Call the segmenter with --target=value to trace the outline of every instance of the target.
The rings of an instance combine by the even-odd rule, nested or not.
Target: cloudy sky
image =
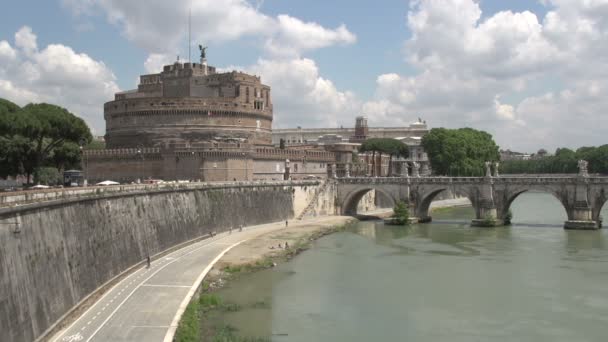
[[[273,90],[276,127],[352,126],[356,115],[367,115],[372,126],[403,126],[421,117],[432,127],[472,127],[489,131],[503,148],[525,151],[604,144],[608,119],[608,0],[305,0],[47,0],[19,0],[4,5],[0,29],[0,96],[22,105],[31,102],[48,102],[60,104],[86,119],[96,134],[104,134],[103,103],[112,99],[116,91],[135,88],[139,74],[158,71],[163,64],[188,58],[187,26],[189,9],[192,15],[192,59],[196,58],[198,42],[208,45],[209,64],[228,70],[241,70],[259,75]]]

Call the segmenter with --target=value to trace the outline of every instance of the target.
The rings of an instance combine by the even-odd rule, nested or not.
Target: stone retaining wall
[[[220,232],[234,227],[279,221],[292,218],[315,193],[316,182],[277,182],[264,184],[198,185],[189,184],[179,188],[152,188],[143,186],[120,188],[104,188],[102,192],[74,193],[69,196],[55,194],[55,200],[42,201],[1,209],[0,214],[0,341],[23,342],[32,341],[39,337],[76,304],[103,284],[144,259],[148,255],[154,255],[181,243],[203,236],[212,231]],[[295,211],[295,203],[300,203]]]

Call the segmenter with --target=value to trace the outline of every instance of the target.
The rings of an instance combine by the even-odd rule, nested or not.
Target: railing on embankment
[[[272,186],[282,185],[285,186],[296,186],[317,185],[320,181],[313,180],[303,181],[253,181],[231,182],[199,182],[177,183],[141,184],[117,185],[109,186],[97,186],[51,189],[27,190],[14,192],[0,193],[0,213],[5,212],[7,208],[11,208],[31,204],[47,202],[70,201],[85,199],[119,196],[164,192],[187,191],[211,189],[245,187]]]

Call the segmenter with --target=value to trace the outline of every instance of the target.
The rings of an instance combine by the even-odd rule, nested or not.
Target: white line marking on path
[[[141,286],[146,287],[159,287],[176,288],[191,288],[191,286],[185,285],[173,285],[155,284],[144,284]]]
[[[68,332],[87,315],[90,311],[94,309],[97,304],[101,302],[108,297],[122,284],[127,281],[131,278],[137,275],[138,276],[134,278],[139,278],[149,271],[148,269],[139,268],[132,273],[128,275],[121,281],[112,286],[105,294],[94,303],[77,319],[71,324],[70,324],[68,328],[64,329],[55,336],[57,336],[52,342],[59,342],[64,334]],[[207,242],[199,246],[199,248],[210,245],[229,236],[227,235],[214,239],[212,238],[208,240],[207,239],[194,243],[194,245],[205,242]],[[116,295],[108,302],[111,303],[115,300],[118,295]],[[177,253],[183,250],[179,250],[169,254]],[[182,256],[180,255],[178,258]]]
[[[120,302],[117,306],[108,316],[98,327],[85,342],[91,341],[94,337],[105,325],[121,307],[144,283],[153,277],[162,270],[166,267],[179,260],[183,256],[188,255],[197,251],[209,245],[213,244],[217,241],[228,236],[223,236],[223,237],[207,244],[202,245],[198,248],[194,249],[187,253],[182,254],[174,260],[164,265],[154,272],[147,278],[146,278],[129,293],[122,302]]]
[[[172,342],[175,333],[182,315],[184,312],[190,301],[206,275],[220,258],[231,249],[235,247],[240,244],[247,240],[242,240],[233,244],[225,249],[210,263],[208,265],[199,276],[182,302],[164,338],[164,342]]]

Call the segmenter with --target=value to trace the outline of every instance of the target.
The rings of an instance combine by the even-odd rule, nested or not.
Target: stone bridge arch
[[[373,190],[378,192],[389,198],[393,206],[398,200],[408,201],[408,196],[407,187],[404,186],[398,183],[391,183],[383,182],[383,180],[375,180],[373,179],[367,183],[346,183],[340,184],[338,189],[337,204],[340,214],[345,215],[355,215],[357,212],[357,206],[364,195]]]
[[[503,187],[499,186],[495,189],[495,195],[494,200],[496,204],[497,214],[497,219],[504,220],[512,204],[521,194],[528,192],[536,192],[549,194],[556,198],[563,208],[566,213],[568,220],[573,220],[573,203],[574,199],[569,198],[575,190],[575,186],[562,185],[532,184],[527,184]]]
[[[595,186],[591,189],[589,197],[592,204],[592,217],[594,221],[601,221],[601,219],[608,219],[608,217],[604,218],[600,218],[603,207],[608,203],[608,186],[598,185],[600,186]]]
[[[429,222],[433,220],[429,214],[430,206],[433,200],[442,192],[449,191],[458,196],[465,197],[470,201],[475,211],[475,216],[479,217],[480,214],[478,209],[479,197],[479,192],[476,186],[469,185],[451,184],[447,183],[445,184],[421,184],[416,186],[412,186],[411,190],[410,201],[411,210],[413,210],[414,217],[418,217],[420,222]]]
[[[398,200],[393,197],[390,193],[388,193],[381,189],[372,187],[365,188],[359,189],[348,194],[343,204],[342,213],[344,215],[357,215],[357,208],[362,198],[368,193],[373,190],[377,193],[381,193],[391,200],[393,206]]]

